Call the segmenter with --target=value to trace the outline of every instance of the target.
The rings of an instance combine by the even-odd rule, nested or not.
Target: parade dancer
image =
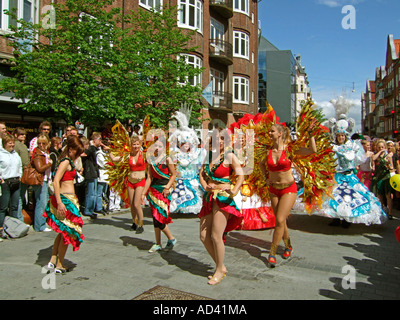
[[[216,149],[210,148],[206,164],[201,168],[199,177],[201,185],[205,191],[203,199],[203,206],[199,214],[200,222],[200,238],[207,251],[217,266],[214,273],[209,279],[208,284],[213,285],[219,284],[226,274],[227,270],[224,264],[225,247],[223,239],[224,232],[228,232],[238,228],[242,221],[243,217],[233,198],[239,191],[244,179],[242,168],[237,158],[232,150],[225,150],[225,143],[229,143],[229,135],[223,132],[218,132],[215,130],[211,140],[218,141]],[[229,181],[234,172],[236,176],[236,184],[234,185]]]
[[[43,215],[47,219],[47,223],[52,229],[58,233],[53,245],[52,254],[50,261],[46,267],[49,271],[62,274],[66,272],[67,268],[63,264],[65,255],[69,244],[73,245],[73,251],[77,251],[84,239],[82,232],[83,222],[79,209],[78,197],[75,195],[74,184],[76,173],[74,165],[75,160],[83,153],[84,147],[79,138],[75,136],[68,136],[67,140],[67,144],[65,149],[60,156],[57,164],[53,183],[54,189],[54,194],[50,198]]]
[[[297,186],[292,171],[292,162],[288,159],[287,152],[288,146],[290,142],[290,132],[288,128],[280,124],[275,124],[271,127],[270,136],[273,142],[273,146],[268,152],[266,157],[261,161],[260,166],[269,187],[269,191],[271,200],[271,204],[276,218],[274,234],[268,259],[269,267],[275,267],[276,263],[276,251],[282,239],[285,245],[285,249],[282,257],[287,260],[291,255],[293,250],[290,239],[287,224],[287,219],[296,200],[297,196]],[[310,140],[309,147],[298,150],[297,154],[305,156],[313,154],[317,151],[314,137],[310,134]]]
[[[188,213],[198,214],[201,210],[203,193],[199,180],[199,171],[203,162],[204,154],[203,149],[198,148],[199,140],[195,131],[189,127],[190,110],[183,109],[174,114],[174,118],[178,119],[179,127],[172,134],[169,139],[170,144],[177,146],[172,151],[173,158],[177,166],[177,184],[171,195],[171,202],[170,207],[171,213],[178,212],[187,214]]]
[[[138,136],[134,135],[130,138],[125,128],[118,122],[112,129],[113,134],[111,138],[111,146],[109,156],[111,162],[107,163],[108,179],[111,183],[111,189],[119,192],[124,201],[129,203],[133,222],[131,229],[136,230],[136,234],[144,232],[143,223],[142,195],[145,184],[146,172],[146,163],[144,154],[142,150],[142,142]]]
[[[335,118],[330,120],[331,128],[335,141],[333,148],[335,152],[337,163],[335,178],[336,184],[332,193],[333,198],[328,200],[323,204],[322,209],[317,214],[335,219],[329,224],[334,226],[342,224],[343,227],[349,227],[351,223],[360,223],[368,225],[375,224],[381,224],[387,219],[386,215],[383,211],[379,199],[363,184],[362,184],[355,174],[355,170],[358,165],[366,161],[366,157],[365,152],[359,140],[354,141],[347,137],[351,134],[353,120],[347,119],[346,115],[341,115],[337,122]]]
[[[168,239],[167,244],[164,249],[167,250],[172,250],[177,241],[172,234],[168,226],[168,224],[173,222],[170,216],[170,190],[173,186],[177,175],[172,159],[166,155],[166,141],[163,139],[159,139],[151,145],[147,152],[148,165],[146,183],[143,191],[142,202],[144,202],[144,197],[147,193],[147,199],[149,202],[153,218],[153,222],[155,234],[155,242],[148,252],[153,253],[161,250],[161,231]]]
[[[276,253],[282,238],[285,246],[282,258],[287,259],[292,255],[293,248],[290,239],[286,221],[297,198],[297,187],[291,167],[295,167],[296,171],[301,177],[304,186],[304,190],[301,196],[305,209],[310,213],[320,206],[329,194],[333,184],[334,159],[329,140],[328,129],[322,126],[318,118],[318,114],[310,100],[303,107],[297,122],[296,140],[291,141],[290,132],[287,127],[279,123],[272,107],[268,105],[268,110],[263,116],[255,128],[256,136],[255,162],[258,166],[250,176],[249,181],[254,187],[256,192],[264,201],[269,198],[276,218],[273,238],[268,258],[268,267],[276,267]]]

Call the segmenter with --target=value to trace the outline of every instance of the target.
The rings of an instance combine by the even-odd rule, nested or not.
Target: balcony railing
[[[209,57],[217,60],[221,63],[225,65],[232,65],[233,63],[233,45],[228,42],[224,41],[220,39],[210,39],[209,42]]]
[[[228,19],[233,17],[233,0],[211,0],[209,1],[210,7],[211,7],[222,16],[225,18],[229,18]]]
[[[233,103],[232,94],[231,94],[227,92],[217,91],[213,91],[213,105],[209,108],[225,111],[232,111],[233,107]]]
[[[393,90],[390,88],[388,88],[384,90],[384,98],[387,98],[392,96],[393,94]]]

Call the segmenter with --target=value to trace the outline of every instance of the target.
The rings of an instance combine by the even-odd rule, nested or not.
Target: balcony
[[[228,19],[233,17],[233,0],[209,0],[210,8],[212,8],[222,16]]]
[[[213,104],[210,108],[210,109],[215,110],[219,110],[223,111],[230,112],[233,110],[233,103],[232,94],[225,92],[217,91],[213,91]]]
[[[384,97],[385,99],[391,97],[393,94],[393,90],[390,88],[388,88],[384,90]]]
[[[233,45],[228,42],[218,39],[210,39],[209,42],[209,58],[214,59],[218,62],[227,66],[232,65],[233,63]]]

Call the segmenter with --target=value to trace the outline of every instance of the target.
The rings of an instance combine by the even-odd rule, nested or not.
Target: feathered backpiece
[[[335,163],[334,154],[331,145],[328,128],[322,126],[319,112],[313,107],[313,103],[310,99],[304,105],[297,120],[296,139],[289,143],[286,150],[286,154],[301,177],[304,184],[304,192],[301,197],[307,211],[309,213],[321,206],[326,196],[330,196],[334,183]],[[279,123],[279,119],[270,105],[268,105],[268,109],[256,126],[255,131],[256,136],[255,147],[255,164],[253,173],[249,177],[249,182],[263,201],[268,203],[269,199],[269,192],[266,180],[260,169],[260,165],[261,161],[265,161],[267,155],[273,144],[272,140],[269,135],[272,125]],[[314,136],[317,147],[317,153],[307,156],[301,156],[295,153],[301,148],[308,147],[310,138],[308,131]]]
[[[123,125],[117,120],[115,125],[111,128],[112,134],[110,140],[110,153],[115,157],[121,157],[120,161],[116,162],[111,161],[110,157],[108,157],[108,161],[105,166],[108,174],[108,180],[112,189],[120,194],[123,201],[128,202],[127,185],[126,181],[128,177],[130,170],[129,163],[130,151],[130,140],[129,135],[127,131]]]
[[[269,192],[265,177],[263,175],[260,168],[260,164],[268,153],[267,153],[272,147],[272,141],[269,135],[270,130],[273,124],[279,123],[279,119],[276,115],[271,105],[267,104],[267,111],[259,117],[256,125],[254,129],[255,134],[254,151],[254,165],[253,172],[249,176],[247,180],[249,184],[252,188],[255,193],[260,197],[262,201],[266,203],[270,201]]]
[[[336,171],[336,164],[329,134],[329,129],[321,124],[320,114],[316,109],[312,101],[308,100],[304,105],[297,120],[297,139],[291,143],[290,154],[288,154],[301,177],[304,184],[304,191],[301,197],[306,209],[309,214],[314,210],[320,208],[327,196],[331,196],[332,190],[335,184],[334,175]],[[317,149],[317,153],[307,156],[301,156],[294,153],[302,147],[308,147],[310,138],[309,135],[314,136]],[[311,127],[313,120],[315,124]]]

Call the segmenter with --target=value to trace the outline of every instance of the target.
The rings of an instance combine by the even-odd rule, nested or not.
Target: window
[[[241,103],[248,104],[249,102],[249,81],[247,78],[241,77],[233,77],[233,81],[234,87],[233,89],[234,93],[233,102],[236,103]]]
[[[201,0],[179,0],[178,3],[179,10],[178,17],[178,26],[183,28],[187,28],[196,30],[201,33],[203,32],[203,4]]]
[[[215,50],[224,51],[225,49],[224,41],[225,35],[225,30],[224,25],[213,18],[211,18],[210,21],[210,39],[212,39],[215,41],[210,42],[210,46],[211,45],[216,48],[215,49]]]
[[[243,32],[237,31],[233,31],[234,37],[234,57],[238,57],[242,58],[249,59],[249,35]]]
[[[187,64],[191,65],[195,68],[202,68],[202,60],[198,57],[194,55],[188,55],[184,54],[180,56],[183,57],[184,57]],[[190,83],[192,86],[201,85],[202,83],[202,77],[201,73],[196,76],[189,78],[186,79],[186,81]]]
[[[234,11],[243,13],[249,15],[249,0],[234,0]]]
[[[210,21],[210,39],[219,39],[224,40],[224,36],[225,32],[224,25],[218,21],[213,18],[211,18]]]
[[[162,0],[140,0],[139,3],[139,5],[147,9],[153,9],[157,11],[162,7]]]
[[[225,76],[224,72],[214,69],[211,68],[210,71],[210,81],[213,81],[213,91],[215,95],[219,96],[223,96],[224,90],[224,82]]]
[[[18,9],[17,10],[17,19],[23,19],[27,22],[37,23],[39,19],[38,14],[38,8],[39,0],[0,0],[0,28],[3,30],[9,30],[10,25],[17,26],[17,21],[3,12],[5,9],[10,11],[14,8]]]

